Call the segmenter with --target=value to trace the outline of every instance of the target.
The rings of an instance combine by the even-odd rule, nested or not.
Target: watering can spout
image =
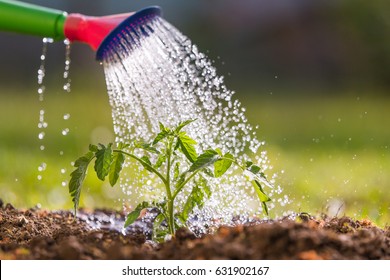
[[[75,41],[86,43],[95,51],[96,51],[101,43],[108,34],[114,29],[123,21],[127,18],[134,14],[134,12],[130,13],[120,14],[115,15],[99,17],[95,17],[87,16],[80,14],[69,14],[66,18],[64,25],[64,36],[72,42]]]
[[[152,7],[144,9],[138,12],[134,12],[100,17],[93,17],[75,13],[69,14],[63,11],[17,1],[4,0],[0,0],[0,31],[8,31],[25,34],[52,38],[56,40],[69,39],[71,42],[76,41],[88,44],[94,51],[99,51],[100,47],[104,46],[105,39],[113,32],[117,33],[121,31],[117,29],[126,27],[121,25],[124,21],[128,24],[142,24],[148,19],[161,14],[161,9],[158,7]]]

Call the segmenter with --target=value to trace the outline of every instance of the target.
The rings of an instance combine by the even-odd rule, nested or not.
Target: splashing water
[[[225,87],[222,76],[218,76],[210,61],[190,40],[162,18],[157,17],[142,27],[122,31],[122,39],[107,50],[103,62],[109,98],[112,109],[113,123],[117,142],[129,142],[136,140],[149,141],[159,130],[159,120],[167,126],[175,126],[178,122],[190,119],[198,119],[187,127],[188,134],[198,142],[199,153],[208,148],[221,148],[223,152],[228,151],[241,160],[248,160],[247,152],[251,153],[264,172],[271,168],[265,151],[257,152],[264,143],[257,140],[255,130],[248,122],[245,116],[245,110],[238,100],[233,99],[234,92]],[[201,210],[196,208],[193,218],[193,227],[204,227],[206,223],[229,224],[235,216],[245,219],[262,211],[261,206],[250,183],[232,170],[230,175],[221,179],[210,178],[212,195]],[[144,173],[141,168],[127,162],[127,170],[120,183],[123,191],[129,198],[123,202],[133,205],[144,200],[153,201],[161,201],[164,196],[157,177]],[[275,202],[282,191],[280,187],[266,189]],[[178,209],[183,206],[186,197],[192,189],[191,184],[179,199]],[[133,174],[143,174],[138,177]],[[276,205],[272,203],[270,209]]]

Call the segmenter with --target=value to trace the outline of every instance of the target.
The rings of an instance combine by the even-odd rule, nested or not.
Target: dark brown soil
[[[159,244],[151,242],[137,226],[127,231],[126,236],[110,227],[117,221],[123,223],[123,214],[110,211],[81,212],[78,218],[74,220],[73,213],[66,211],[47,211],[38,209],[18,210],[9,204],[5,205],[0,201],[0,259],[390,259],[390,228],[382,229],[377,227],[367,220],[357,221],[347,217],[337,218],[326,218],[316,219],[306,214],[301,214],[294,219],[286,218],[275,221],[268,221],[255,225],[228,227],[220,227],[216,233],[197,238],[185,229],[180,229],[172,240]],[[92,229],[98,225],[100,229]]]

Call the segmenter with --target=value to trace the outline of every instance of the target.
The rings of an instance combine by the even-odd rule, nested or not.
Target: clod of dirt
[[[140,232],[141,224],[133,230],[125,231],[126,235],[107,226],[98,229],[91,227],[91,221],[99,221],[104,224],[116,223],[117,218],[121,223],[124,218],[123,213],[98,210],[91,213],[82,212],[81,218],[75,218],[70,211],[50,211],[34,209],[18,210],[9,204],[4,205],[0,199],[0,259],[390,259],[390,228],[381,229],[375,226],[370,220],[354,220],[348,217],[317,219],[305,213],[300,214],[296,219],[286,218],[274,221],[261,221],[257,224],[241,225],[230,227],[224,226],[219,228],[215,234],[209,234],[198,238],[186,228],[179,229],[172,240],[158,244],[147,239],[151,237]]]

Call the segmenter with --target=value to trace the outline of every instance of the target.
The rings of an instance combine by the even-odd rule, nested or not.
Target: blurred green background
[[[214,61],[219,73],[224,76],[227,86],[236,91],[236,96],[247,109],[247,116],[252,124],[259,125],[258,136],[267,143],[265,148],[278,176],[277,183],[282,186],[292,202],[279,212],[290,210],[335,215],[348,215],[358,218],[369,218],[380,225],[388,225],[390,220],[390,132],[388,128],[390,121],[390,11],[388,2],[383,0],[367,1],[358,0],[324,1],[251,0],[127,1],[51,1],[39,0],[26,2],[89,15],[102,15],[133,11],[149,5],[161,5],[165,18],[185,34]],[[38,100],[36,75],[40,62],[42,39],[1,32],[0,40],[0,198],[19,207],[31,207],[37,204],[50,209],[71,208],[71,202],[64,182],[68,181],[72,161],[86,150],[89,143],[106,142],[113,139],[111,116],[102,68],[94,59],[94,53],[86,45],[72,44],[70,76],[72,80],[72,90],[69,94],[62,90],[65,49],[62,43],[51,44],[47,53],[44,102]],[[112,207],[118,209],[122,206],[118,201],[122,196],[120,188],[111,188],[89,176],[80,204],[86,207]],[[45,109],[45,120],[48,124],[44,139],[38,140],[39,112]],[[44,162],[46,169],[39,172],[39,166]],[[70,132],[64,136],[61,131],[67,128]],[[66,120],[62,117],[67,114],[71,117]]]

